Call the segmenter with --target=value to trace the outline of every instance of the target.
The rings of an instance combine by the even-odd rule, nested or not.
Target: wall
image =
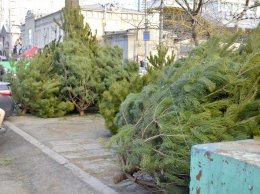
[[[20,30],[17,26],[12,26],[11,29],[11,35],[9,32],[9,27],[8,25],[4,25],[1,30],[1,36],[0,34],[2,44],[1,44],[0,48],[2,55],[6,56],[7,58],[12,55],[13,50],[15,43],[16,45],[17,40],[19,40],[21,35]]]
[[[135,61],[138,54],[144,56],[144,43],[143,39],[144,17],[144,13],[126,9],[115,9],[112,7],[106,7],[106,10],[101,4],[96,4],[93,6],[85,6],[81,7],[81,12],[84,17],[84,22],[88,23],[93,33],[97,32],[97,38],[103,46],[105,44],[103,37],[107,34],[117,34],[116,37],[110,38],[111,45],[119,45],[124,51],[124,57]],[[52,19],[55,18],[60,22],[60,13],[56,12],[45,16],[36,16],[32,17],[30,12],[27,13],[26,22],[22,26],[23,49],[24,51],[34,46],[42,48],[60,35],[63,36],[63,32]],[[156,48],[156,45],[158,45],[159,39],[159,33],[158,29],[150,29],[151,33],[151,40],[147,41],[148,45],[148,53]],[[154,13],[147,16],[150,26],[159,26],[159,13]],[[29,35],[28,32],[29,28],[33,30],[34,36],[33,45],[31,46],[28,39]],[[121,32],[127,31],[131,31],[137,29],[139,35],[136,37],[135,33],[127,33],[125,34]]]
[[[57,39],[58,39],[59,36],[63,36],[63,32],[57,25],[54,21],[54,17],[58,21],[60,21],[60,11],[44,16],[41,15],[37,16],[33,13],[34,12],[28,11],[26,16],[26,20],[25,24],[23,24],[21,29],[23,42],[23,51],[25,51],[33,47],[43,48],[46,44],[49,44],[52,40]],[[30,28],[32,31],[32,35],[33,41],[32,39],[32,44],[30,44],[29,36],[29,32]]]
[[[131,10],[120,8],[111,7],[109,6],[105,7],[101,5],[96,5],[95,7],[87,6],[83,6],[82,9],[82,13],[84,17],[84,21],[88,23],[90,26],[93,32],[97,31],[97,38],[102,41],[102,36],[105,35],[105,32],[112,32],[128,30],[139,29],[143,29],[144,27],[144,13],[133,10]],[[159,13],[152,13],[147,16],[147,20],[149,21],[149,26],[157,26],[158,29],[159,23]]]
[[[134,30],[118,31],[112,32],[108,32],[104,35],[104,39],[108,41],[106,42],[112,46],[118,45],[119,47],[123,49],[123,59],[127,58],[130,60],[138,61],[143,60],[143,58],[145,55],[145,42],[143,39],[143,29],[132,29]],[[150,34],[150,41],[147,41],[147,48],[148,52],[147,54],[148,56],[150,52],[152,52],[156,51],[156,46],[158,45],[158,41],[159,33],[158,29],[151,29],[149,30]],[[138,60],[138,55],[140,59]]]

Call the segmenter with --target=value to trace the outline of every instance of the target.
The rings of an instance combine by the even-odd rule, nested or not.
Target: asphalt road
[[[7,130],[6,134],[0,135],[0,194],[70,194],[99,194],[94,189],[72,173],[71,171],[50,158],[36,147],[31,144],[11,130]]]

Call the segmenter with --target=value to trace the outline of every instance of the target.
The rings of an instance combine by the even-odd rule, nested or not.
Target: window
[[[28,32],[28,34],[29,46],[33,46],[33,38],[32,29],[29,29]]]
[[[43,33],[44,45],[48,42],[46,42],[47,38],[47,31],[44,27]]]
[[[49,27],[47,27],[46,34],[46,38],[48,44],[50,40],[49,39]]]

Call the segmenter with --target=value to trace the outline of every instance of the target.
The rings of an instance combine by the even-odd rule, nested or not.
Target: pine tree
[[[157,47],[158,54],[153,56],[150,52],[148,59],[151,65],[147,69],[147,74],[140,76],[138,71],[139,69],[137,64],[126,63],[123,69],[122,68],[115,72],[116,77],[111,75],[109,79],[114,80],[107,83],[112,83],[108,89],[103,93],[103,96],[99,105],[100,111],[105,120],[106,126],[115,135],[118,131],[118,127],[115,125],[114,120],[116,116],[119,111],[121,103],[123,102],[130,93],[139,93],[145,85],[152,82],[156,82],[159,78],[161,72],[163,68],[170,65],[174,60],[174,55],[166,56],[168,51],[168,47],[159,46],[161,47]]]
[[[99,102],[99,107],[101,115],[104,117],[106,126],[113,134],[116,134],[118,129],[114,123],[114,119],[116,115],[119,111],[120,105],[125,99],[128,94],[140,92],[144,85],[143,80],[140,76],[137,69],[131,73],[130,72],[132,71],[127,71],[126,70],[127,74],[111,84],[108,90],[106,90],[103,94],[103,96],[100,103]],[[138,65],[135,63],[131,63],[133,64],[128,64],[127,67],[134,66]]]
[[[95,78],[96,70],[95,66],[94,66],[92,58],[88,56],[86,50],[88,50],[85,45],[75,40],[73,41],[66,41],[62,46],[62,52],[60,56],[60,62],[62,63],[64,72],[63,84],[64,84],[62,91],[74,105],[77,109],[80,115],[84,115],[84,111],[96,101],[98,96],[95,90],[97,83],[94,78]]]
[[[96,66],[94,62],[94,58],[99,50],[99,45],[95,35],[93,35],[89,26],[87,23],[84,23],[84,18],[80,11],[80,7],[70,7],[68,6],[62,9],[62,23],[58,24],[64,31],[65,34],[64,41],[59,51],[59,65],[63,70],[63,81],[64,86],[62,90],[63,94],[72,102],[78,111],[80,115],[84,115],[84,111],[96,101],[98,97],[98,95],[95,91],[97,84],[95,80],[96,72]]]
[[[149,57],[148,55],[148,60],[150,64],[147,68],[147,71],[151,73],[154,70],[161,70],[165,67],[170,65],[174,62],[175,56],[173,50],[170,55],[167,55],[169,50],[169,48],[162,45],[161,46],[157,46],[157,55],[152,55],[151,51]]]
[[[24,58],[16,64],[16,71],[17,77],[12,80],[12,85],[15,101],[20,104],[23,110],[22,112],[24,115],[27,111],[41,117],[58,117],[62,116],[73,109],[73,105],[68,101],[64,100],[64,97],[60,93],[61,88],[62,84],[61,80],[61,76],[57,74],[54,70],[55,58],[55,47],[59,47],[54,40],[50,45],[45,47],[43,51],[39,51],[29,62]]]
[[[115,123],[120,131],[111,139],[110,144],[117,143],[117,148],[121,161],[123,171],[127,174],[133,175],[138,169],[152,177],[157,186],[169,193],[188,193],[191,147],[196,144],[252,138],[260,135],[259,82],[260,75],[259,66],[260,53],[257,48],[253,46],[253,42],[259,42],[260,29],[256,29],[255,33],[248,40],[238,51],[230,49],[232,45],[239,36],[239,34],[232,38],[213,37],[204,44],[191,51],[188,58],[179,60],[172,65],[166,67],[160,80],[154,84],[147,85],[141,93],[128,95],[125,101],[121,104],[120,111],[116,116]]]
[[[64,88],[62,91],[67,94],[70,100],[75,106],[80,114],[83,115],[85,110],[87,110],[89,106],[96,105],[101,102],[103,96],[103,92],[109,88],[114,83],[130,75],[132,71],[130,68],[134,68],[133,72],[138,70],[136,65],[129,65],[129,62],[122,63],[122,51],[118,46],[113,47],[109,46],[102,47],[99,45],[95,35],[93,35],[91,29],[87,23],[84,24],[84,18],[80,12],[80,8],[69,8],[67,7],[62,11],[63,15],[63,23],[59,25],[65,30],[65,40],[60,51],[60,64],[63,68],[64,72]]]
[[[96,73],[97,73],[96,80],[97,84],[96,91],[99,95],[98,100],[99,103],[102,100],[104,91],[108,90],[109,87],[116,82],[122,80],[123,78],[130,77],[132,73],[134,73],[138,72],[138,67],[137,63],[133,62],[131,62],[127,60],[123,62],[123,53],[122,49],[117,46],[112,47],[107,45],[105,47],[101,47],[97,53],[97,56],[94,58],[95,64],[97,68]]]
[[[31,92],[32,94],[34,89],[35,88],[31,87],[32,83],[32,81],[29,77],[28,79],[28,75],[30,72],[30,68],[28,68],[28,61],[27,61],[24,56],[20,61],[15,64],[16,63],[12,63],[12,65],[16,70],[16,78],[9,78],[12,85],[12,91],[14,100],[22,109],[22,114],[24,114],[31,109],[30,108],[29,102],[31,97]]]

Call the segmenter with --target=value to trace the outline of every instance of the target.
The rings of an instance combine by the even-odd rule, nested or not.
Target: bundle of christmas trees
[[[260,68],[260,29],[256,29],[245,42],[241,43],[239,49],[232,46],[239,39],[239,34],[230,38],[213,37],[202,45],[192,50],[187,58],[178,60],[172,65],[167,67],[163,72],[162,78],[155,84],[151,84],[145,87],[141,93],[128,95],[127,99],[121,104],[120,111],[117,115],[115,121],[120,130],[111,140],[110,143],[116,143],[123,171],[128,176],[135,176],[135,180],[142,180],[142,176],[138,172],[151,176],[154,185],[170,193],[188,193],[189,189],[190,153],[191,147],[196,144],[224,141],[229,141],[252,138],[260,136]]]

